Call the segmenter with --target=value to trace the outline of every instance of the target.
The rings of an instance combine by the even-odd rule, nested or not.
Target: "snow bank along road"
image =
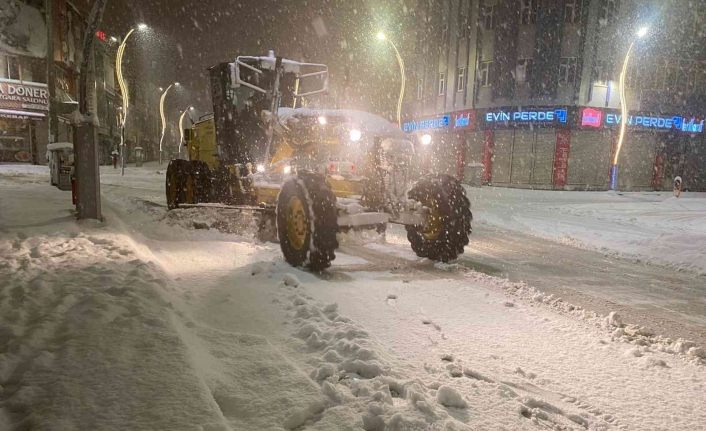
[[[688,342],[649,336],[644,328],[624,324],[618,315],[600,316],[527,286],[466,269],[466,264],[438,265],[414,257],[391,233],[389,243],[359,244],[349,237],[331,270],[319,276],[294,269],[282,262],[277,245],[257,243],[247,233],[248,219],[200,210],[167,212],[161,207],[163,176],[149,170],[129,170],[125,180],[104,172],[106,223],[76,223],[67,210],[69,196],[46,185],[46,173],[0,167],[0,429],[297,430],[636,429],[701,429],[706,421],[704,351]],[[228,234],[214,229],[193,229],[215,225]]]

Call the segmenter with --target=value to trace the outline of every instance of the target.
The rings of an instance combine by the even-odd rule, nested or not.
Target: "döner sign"
[[[0,108],[17,109],[48,110],[49,106],[49,94],[45,84],[30,82],[22,82],[4,79],[0,79]]]

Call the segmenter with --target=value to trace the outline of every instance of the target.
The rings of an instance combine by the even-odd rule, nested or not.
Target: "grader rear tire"
[[[277,231],[281,249],[286,261],[291,265],[297,267],[307,267],[314,271],[320,271],[329,267],[331,262],[335,257],[335,251],[338,247],[336,233],[338,229],[337,220],[336,198],[323,176],[309,172],[299,172],[296,178],[292,178],[284,184],[280,192],[276,209]]]
[[[211,184],[211,172],[209,167],[204,161],[191,161],[191,172],[194,179],[195,189],[194,197],[195,199],[194,203],[202,203],[211,202],[211,193],[212,189]]]
[[[166,193],[167,206],[169,210],[171,210],[179,207],[179,204],[187,203],[186,196],[187,180],[191,173],[189,161],[176,159],[170,161],[167,168],[165,189]]]
[[[408,197],[419,202],[430,209],[431,213],[426,226],[406,226],[408,239],[412,248],[418,256],[428,258],[435,261],[448,262],[454,260],[464,251],[464,247],[468,244],[471,231],[472,214],[470,208],[470,203],[462,186],[455,178],[445,175],[423,178],[408,192]]]

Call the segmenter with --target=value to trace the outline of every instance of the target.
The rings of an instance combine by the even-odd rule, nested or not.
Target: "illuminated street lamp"
[[[136,30],[136,28],[131,28],[123,39],[117,51],[116,58],[116,69],[119,87],[120,87],[122,99],[122,113],[120,117],[121,138],[120,151],[121,175],[124,175],[125,169],[125,141],[124,137],[125,129],[125,125],[127,120],[129,109],[129,95],[126,83],[123,76],[122,67],[123,59],[128,39]],[[146,30],[150,27],[143,23],[137,25],[137,30],[142,31]]]
[[[400,128],[402,127],[401,116],[402,105],[404,96],[406,80],[405,68],[403,60],[397,48],[393,42],[385,36],[387,35],[381,31],[376,34],[377,40],[383,41],[387,41],[393,49],[396,55],[397,60],[400,68],[401,78],[401,84],[400,91],[397,108],[397,121]]]
[[[159,106],[161,122],[161,134],[159,148],[159,164],[162,165],[163,155],[163,143],[165,135],[166,129],[166,119],[164,111],[164,105],[166,97],[169,91],[172,87],[181,85],[177,81],[167,87],[162,94],[160,100],[160,106]]]
[[[190,111],[191,111],[195,110],[193,106],[188,106],[187,108],[183,110],[182,114],[180,115],[179,122],[180,139],[179,150],[179,157],[181,157],[182,145],[183,147],[184,141],[184,129],[183,122],[185,117],[188,112],[189,114],[189,118],[193,123],[193,119],[191,118]]]
[[[649,27],[642,27],[636,32],[636,37],[631,43],[625,57],[622,68],[619,80],[619,87],[621,106],[621,119],[618,140],[610,173],[610,190],[616,190],[618,186],[618,165],[619,155],[622,147],[628,121],[629,112],[627,104],[627,100],[625,92],[625,84],[630,56],[637,40],[644,38],[649,32]]]

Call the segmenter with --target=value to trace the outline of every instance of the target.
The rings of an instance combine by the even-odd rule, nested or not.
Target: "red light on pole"
[[[104,31],[98,30],[95,34],[97,38],[104,42],[106,42],[107,38],[107,34]]]

